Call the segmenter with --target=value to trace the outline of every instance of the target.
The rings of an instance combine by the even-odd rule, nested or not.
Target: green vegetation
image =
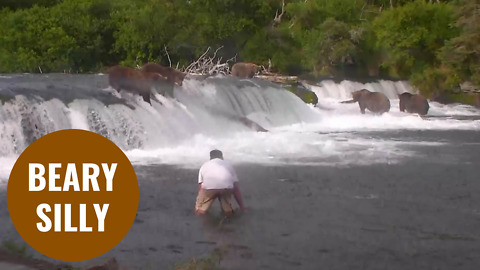
[[[480,2],[467,0],[214,0],[20,0],[5,0],[0,7],[0,72],[94,72],[115,64],[134,66],[150,61],[183,66],[198,58],[208,48],[224,47],[217,55],[226,59],[237,55],[237,59],[267,66],[270,59],[274,71],[292,75],[307,74],[318,76],[369,76],[408,79],[427,95],[432,96],[456,92],[460,82],[469,81],[480,86]]]
[[[27,247],[25,243],[22,245],[20,245],[11,240],[7,240],[2,243],[2,248],[7,251],[14,254],[21,256],[23,258],[31,258],[31,255],[27,253]]]
[[[467,104],[476,106],[475,95],[471,94],[456,93],[448,92],[444,94],[444,99],[450,102],[457,103]]]
[[[202,258],[193,258],[191,259],[186,263],[179,265],[175,266],[174,270],[217,270],[221,269],[220,267],[220,263],[222,259],[223,255],[222,251],[218,249],[216,249],[210,254]]]

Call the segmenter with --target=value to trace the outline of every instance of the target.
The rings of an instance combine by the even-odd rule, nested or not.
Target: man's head
[[[212,150],[210,153],[210,159],[214,159],[216,158],[223,159],[223,154],[220,150],[214,149],[216,150]]]

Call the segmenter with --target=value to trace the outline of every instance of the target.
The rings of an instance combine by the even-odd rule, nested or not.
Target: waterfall
[[[315,106],[307,105],[296,96],[282,87],[264,80],[218,76],[201,79],[187,78],[181,87],[174,87],[174,98],[166,98],[158,94],[153,96],[151,105],[143,101],[142,97],[125,92],[118,93],[108,85],[107,76],[102,74],[79,75],[59,74],[15,74],[0,76],[0,186],[5,183],[12,167],[21,152],[37,139],[46,134],[59,130],[72,128],[90,130],[106,137],[124,150],[131,162],[137,165],[168,164],[197,168],[208,158],[208,152],[213,149],[221,149],[227,159],[235,163],[347,166],[352,164],[365,165],[376,163],[394,163],[417,153],[405,145],[430,145],[439,143],[427,141],[402,141],[389,137],[390,131],[413,130],[480,130],[480,111],[470,106],[456,104],[444,105],[430,102],[431,107],[427,118],[400,112],[396,95],[406,91],[415,92],[407,82],[380,81],[366,84],[348,81],[337,83],[330,81],[322,81],[315,85],[304,85],[319,96],[319,103]],[[392,107],[390,112],[380,116],[368,113],[360,115],[358,103],[344,104],[339,101],[351,99],[351,92],[362,88],[385,93],[391,100]],[[271,132],[256,132],[259,126]],[[371,136],[371,132],[379,132],[377,136]]]
[[[304,86],[315,93],[319,99],[323,99],[327,98],[339,100],[347,100],[352,98],[351,93],[354,91],[362,89],[366,89],[373,92],[380,92],[385,94],[390,99],[398,99],[398,95],[405,92],[416,93],[418,92],[406,81],[396,81],[380,80],[376,82],[363,83],[345,80],[338,83],[331,80],[324,80],[315,85],[308,84],[304,83]]]
[[[108,86],[107,76],[102,74],[88,75],[50,74],[46,75],[19,74],[0,77],[0,98],[3,102],[0,106],[0,155],[18,154],[39,137],[57,130],[73,128],[90,130],[106,137],[125,150],[140,149],[149,149],[177,145],[199,134],[205,136],[216,138],[227,138],[239,132],[255,132],[248,123],[255,123],[267,130],[281,126],[307,122],[318,121],[320,113],[305,104],[293,94],[280,87],[269,82],[255,79],[243,79],[219,76],[201,80],[193,79],[186,79],[182,87],[175,87],[175,98],[166,98],[156,93],[151,105],[143,101],[140,96],[123,92],[119,94]]]

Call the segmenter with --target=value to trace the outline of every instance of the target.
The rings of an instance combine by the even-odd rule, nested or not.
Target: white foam
[[[267,133],[256,133],[250,132],[238,133],[229,138],[213,138],[199,135],[183,144],[173,147],[165,147],[152,150],[134,150],[125,152],[134,164],[144,165],[153,164],[170,164],[197,169],[208,157],[209,150],[219,149],[224,152],[225,158],[236,163],[251,163],[283,165],[313,165],[344,166],[353,164],[364,165],[379,163],[386,163],[393,164],[399,162],[402,158],[419,154],[402,148],[405,145],[418,145],[435,146],[441,143],[421,142],[403,142],[388,140],[358,137],[350,133],[330,133],[332,134],[305,131],[309,128],[300,129],[296,126],[291,126],[286,130],[277,130]]]
[[[316,93],[319,100],[326,98],[329,98],[339,100],[344,100],[351,99],[351,92],[362,89],[366,89],[373,92],[382,92],[390,99],[398,98],[398,94],[405,92],[415,93],[419,92],[411,86],[407,81],[397,81],[379,80],[378,82],[362,83],[352,81],[344,80],[339,83],[329,80],[324,80],[315,85],[309,84],[303,81],[302,83],[306,88]]]
[[[416,114],[411,114],[400,112],[397,105],[393,105],[390,112],[382,115],[376,115],[367,112],[365,115],[360,114],[358,104],[341,104],[342,108],[337,108],[322,112],[324,117],[320,123],[309,126],[309,130],[316,130],[324,132],[343,131],[393,130],[480,130],[480,118],[468,120],[461,120],[454,117],[449,118],[441,117],[430,117],[424,118]],[[468,114],[465,110],[463,115],[473,116],[478,114]],[[434,108],[432,114],[437,110]],[[440,114],[444,116],[449,116],[446,114]]]
[[[18,157],[17,156],[1,157],[0,155],[0,188],[4,188],[7,184],[10,173]]]
[[[73,129],[76,129],[89,130],[88,122],[85,116],[80,112],[79,111],[72,108],[70,108],[69,111],[69,117],[71,121],[71,125]]]
[[[380,163],[394,164],[413,155],[421,155],[410,145],[435,146],[442,144],[423,141],[400,141],[379,135],[375,138],[360,134],[365,131],[410,130],[480,130],[480,111],[470,106],[456,104],[444,105],[432,102],[429,117],[423,118],[417,115],[399,112],[397,94],[407,91],[414,91],[408,83],[384,81],[367,84],[345,81],[338,84],[331,81],[322,82],[320,86],[310,87],[319,97],[319,104],[315,107],[306,105],[291,93],[268,85],[258,88],[262,82],[245,80],[238,86],[227,80],[223,81],[217,77],[213,80],[185,80],[183,88],[175,88],[176,100],[155,95],[164,105],[152,100],[152,107],[139,96],[126,93],[119,95],[127,104],[115,103],[107,106],[96,99],[75,99],[67,106],[56,99],[40,102],[17,95],[13,103],[8,102],[0,107],[0,183],[5,182],[18,155],[27,145],[25,127],[20,124],[27,114],[31,116],[25,125],[33,125],[46,132],[67,128],[76,128],[94,131],[107,137],[123,149],[131,161],[136,165],[169,164],[198,168],[208,157],[209,151],[216,148],[224,152],[225,158],[236,163],[251,163],[285,165],[320,165],[333,166],[364,165]],[[382,91],[391,97],[391,112],[378,116],[369,113],[360,115],[358,104],[341,104],[340,101],[351,99],[351,91],[360,88]],[[236,120],[237,116],[245,116],[271,131],[266,133],[255,132]],[[454,116],[464,116],[473,118],[461,119]]]
[[[417,93],[417,91],[408,82],[402,81],[382,81],[364,84],[355,82],[345,81],[338,83],[329,80],[320,82],[316,85],[304,84],[308,89],[316,93],[319,98],[317,107],[322,113],[322,122],[308,127],[312,130],[316,130],[325,132],[338,131],[356,131],[406,129],[411,130],[476,130],[480,129],[480,109],[468,105],[456,104],[443,105],[439,103],[430,101],[430,108],[426,118],[422,118],[416,114],[412,114],[400,112],[398,94],[405,92]],[[358,103],[340,103],[352,99],[351,93],[362,88],[372,91],[384,93],[390,100],[391,107],[389,112],[380,116],[372,114],[367,110],[366,115],[361,115]],[[473,119],[460,119],[465,116],[471,116]]]
[[[480,115],[480,111],[479,109],[469,105],[461,104],[457,103],[444,105],[436,102],[430,102],[430,109],[428,115],[437,116],[478,116]]]

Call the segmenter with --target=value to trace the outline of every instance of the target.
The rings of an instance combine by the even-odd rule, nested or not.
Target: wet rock
[[[88,267],[87,266],[86,270],[125,270],[127,269],[121,266],[120,266],[115,258],[111,258],[106,261],[102,263]]]
[[[17,253],[5,250],[0,247],[0,270],[65,270],[72,269],[71,265],[61,264],[54,264],[43,260],[32,258],[30,255],[26,254]]]
[[[298,84],[286,87],[286,89],[294,94],[304,101],[306,103],[315,105],[318,103],[318,99],[317,95],[313,92],[307,89],[303,86],[299,84]]]
[[[14,264],[12,263],[0,262],[0,270],[37,270],[34,268],[22,265]]]

